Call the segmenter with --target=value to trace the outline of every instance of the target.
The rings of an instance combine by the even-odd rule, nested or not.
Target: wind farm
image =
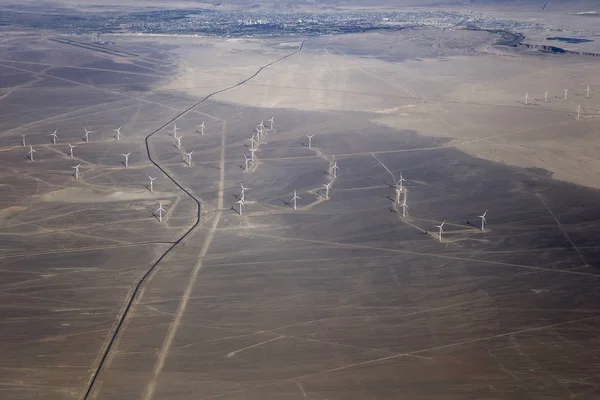
[[[315,399],[594,398],[600,386],[597,348],[600,214],[596,154],[600,100],[595,59],[493,47],[496,33],[418,28],[394,32],[258,39],[111,35],[98,42],[79,36],[38,37],[28,53],[17,51],[21,36],[0,43],[7,55],[0,67],[14,84],[0,93],[4,119],[0,125],[0,246],[3,347],[0,368],[0,399]],[[50,47],[47,58],[38,50]]]

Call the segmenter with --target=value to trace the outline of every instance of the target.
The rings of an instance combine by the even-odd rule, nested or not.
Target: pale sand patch
[[[160,198],[165,196],[157,192],[152,193],[146,190],[132,191],[126,191],[110,189],[80,188],[74,187],[53,191],[37,197],[37,200],[44,202],[69,203],[92,203],[122,201],[145,200]]]
[[[0,210],[0,218],[6,218],[12,215],[17,214],[27,209],[27,207],[19,206],[12,206]]]

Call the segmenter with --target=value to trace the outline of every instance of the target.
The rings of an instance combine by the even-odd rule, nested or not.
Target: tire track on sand
[[[145,142],[148,159],[153,164],[170,180],[189,197],[196,203],[197,209],[196,221],[189,229],[166,250],[138,281],[125,302],[117,323],[97,361],[82,400],[90,399],[100,372],[108,360],[120,334],[135,301],[142,290],[144,284],[162,260],[200,224],[201,208],[200,200],[196,197],[172,176],[152,158],[149,139],[157,133],[210,98],[220,93],[242,86],[270,66],[286,59],[302,51],[305,41],[302,42],[298,50],[277,59],[261,67],[251,76],[236,84],[209,94],[157,128],[145,138]],[[160,374],[185,309],[196,276],[202,265],[200,261],[194,268],[190,281],[183,294],[175,320],[171,325],[160,352],[153,373],[153,378],[145,393],[145,398],[151,398],[156,384],[156,379]],[[225,139],[225,130],[226,124],[224,124],[222,134],[219,193],[218,198],[219,208],[222,208],[224,187]],[[221,215],[220,210],[215,216],[211,227],[201,251],[200,260],[209,248]]]

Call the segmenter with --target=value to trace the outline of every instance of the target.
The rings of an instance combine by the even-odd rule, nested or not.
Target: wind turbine
[[[174,123],[174,128],[170,131],[168,131],[174,133],[175,136],[176,134],[178,129],[176,123]]]
[[[251,161],[251,160],[246,154],[244,155],[245,161],[245,171],[248,171],[249,169],[249,161]]]
[[[580,119],[581,106],[579,105],[578,104],[577,113],[577,119]]]
[[[159,213],[159,222],[162,222],[162,212],[166,210],[163,208],[163,204],[161,201],[159,204],[159,208],[155,211]]]
[[[116,132],[116,137],[117,141],[120,141],[120,133],[121,133],[120,131],[122,127],[121,125],[119,128],[113,130]]]
[[[297,207],[297,199],[301,199],[301,198],[297,196],[296,191],[295,189],[294,191],[294,195],[292,199],[293,203],[293,207],[295,211]]]
[[[308,148],[311,149],[312,141],[313,136],[314,138],[314,134],[312,135],[306,135],[306,136],[308,139]]]
[[[401,203],[402,211],[402,217],[405,218],[406,216],[406,210],[410,208],[408,207],[407,203],[407,200],[405,195],[402,205]]]
[[[79,180],[79,168],[81,164],[80,162],[78,165],[74,166],[71,167],[75,169],[75,179],[78,180]]]
[[[402,189],[400,187],[396,187],[395,189],[396,193],[396,201],[395,201],[398,205],[400,202],[400,194],[402,193]]]
[[[244,200],[242,197],[240,200],[235,203],[239,204],[239,215],[242,216],[242,210],[245,205]]]
[[[22,143],[23,147],[26,147],[26,135],[24,134],[20,135],[22,136]]]
[[[192,155],[194,151],[192,149],[192,151],[188,153],[184,153],[187,155],[188,159],[187,163],[189,167],[190,165],[191,167],[192,159]]]
[[[478,218],[481,218],[481,231],[484,231],[485,224],[487,223],[486,216],[486,215],[488,211],[487,209],[482,215],[478,216]]]
[[[403,175],[404,174],[400,173],[400,178],[397,183],[397,186],[398,184],[400,190],[403,190],[403,182],[407,182],[406,181],[403,177]]]
[[[86,143],[89,143],[89,135],[90,133],[94,133],[94,131],[89,131],[85,128],[84,127],[85,133],[85,139]]]
[[[202,124],[201,124],[197,126],[201,128],[201,135],[204,135],[204,131],[205,127],[204,121],[203,120]]]
[[[123,153],[121,154],[125,157],[125,161],[124,163],[125,167],[128,167],[128,158],[131,153],[131,152],[127,153]]]
[[[149,188],[150,192],[153,192],[153,181],[157,179],[157,177],[154,177],[154,178],[150,176],[147,177],[150,179],[150,183]]]
[[[254,148],[250,148],[251,156],[251,161],[253,165],[255,162],[255,153],[256,149]]]
[[[244,187],[242,183],[240,183],[241,188],[241,192],[240,197],[243,201],[245,197],[245,191],[250,189],[245,187]]]
[[[586,91],[586,98],[589,98],[590,96],[590,87],[588,84]]]
[[[339,167],[337,165],[337,161],[338,160],[334,161],[334,164],[332,168],[333,176],[335,178],[337,178],[337,172],[339,169]]]
[[[324,184],[322,185],[324,186],[326,191],[325,194],[325,198],[328,199],[329,199],[329,193],[330,187],[332,183],[333,182],[328,182],[330,183]]]
[[[567,99],[567,95],[568,89],[564,89],[564,99],[566,100]]]
[[[37,152],[37,151],[33,149],[31,145],[30,146],[30,151],[26,154],[28,154],[31,162],[33,162],[34,161],[33,154]]]
[[[75,146],[77,145],[72,145],[69,143],[67,143],[70,149],[70,158],[73,158],[73,148],[77,147]]]
[[[56,143],[57,137],[58,139],[56,132],[57,134],[57,130],[56,130],[50,135],[52,138],[52,143],[55,144],[56,144]]]
[[[175,138],[177,141],[177,149],[181,150],[181,140],[183,136],[181,136],[177,137],[175,133]]]
[[[274,128],[274,116],[272,116],[271,119],[267,120],[270,122],[270,130],[273,130]]]
[[[439,241],[442,242],[443,225],[444,225],[446,221],[443,222],[443,223],[439,225],[435,225],[435,227],[439,229]]]
[[[545,91],[545,94],[544,101],[546,104],[548,96],[548,91]]]
[[[528,103],[528,92],[526,92],[525,97],[525,105],[529,104]]]

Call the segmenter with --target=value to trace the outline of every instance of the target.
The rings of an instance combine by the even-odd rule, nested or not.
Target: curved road
[[[220,93],[231,90],[243,85],[254,78],[265,69],[272,65],[282,61],[302,51],[305,41],[302,41],[300,47],[295,51],[271,62],[261,67],[251,76],[236,84],[220,90],[211,93],[181,112],[146,136],[145,142],[148,159],[153,164],[170,180],[190,198],[196,203],[197,209],[196,220],[192,227],[173,243],[141,277],[136,284],[130,297],[126,300],[125,305],[114,330],[107,345],[103,351],[99,362],[93,372],[82,400],[86,400],[91,398],[91,394],[100,372],[104,365],[115,344],[117,336],[120,334],[125,320],[131,310],[135,300],[145,282],[163,259],[200,224],[201,204],[198,199],[155,161],[152,157],[150,150],[149,141],[151,137],[196,107],[212,97]]]

